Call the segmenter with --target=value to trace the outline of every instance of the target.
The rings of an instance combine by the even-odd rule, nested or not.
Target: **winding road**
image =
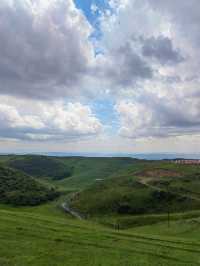
[[[61,206],[64,211],[70,214],[74,217],[80,220],[83,220],[84,219],[82,215],[75,211],[71,209],[67,203],[65,202],[66,203],[62,203]]]

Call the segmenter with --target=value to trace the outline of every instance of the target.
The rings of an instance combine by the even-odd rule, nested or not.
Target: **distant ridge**
[[[86,152],[33,152],[21,153],[15,152],[17,153],[12,152],[14,153],[0,153],[0,155],[12,155],[10,154],[17,155],[42,155],[60,157],[129,157],[138,159],[153,160],[161,160],[168,159],[170,160],[179,158],[186,159],[200,159],[200,153],[149,153],[110,153],[90,152],[92,153]]]

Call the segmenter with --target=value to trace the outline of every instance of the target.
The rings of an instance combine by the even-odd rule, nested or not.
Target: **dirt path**
[[[84,218],[82,215],[74,210],[72,210],[66,202],[64,203],[62,203],[61,206],[64,211],[70,214],[74,217],[80,220],[83,220]]]
[[[71,193],[68,198],[68,201],[66,198],[66,201],[61,204],[61,208],[66,212],[70,214],[72,216],[80,220],[83,220],[84,218],[84,216],[71,208],[70,207],[69,203],[73,197],[74,198],[77,194],[79,192],[74,192],[76,193]]]

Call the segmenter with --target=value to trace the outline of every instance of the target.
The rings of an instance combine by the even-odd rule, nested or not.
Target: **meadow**
[[[52,201],[32,206],[16,206],[4,203],[0,203],[0,266],[7,266],[89,266],[180,266],[191,266],[200,265],[200,208],[198,208],[198,197],[199,174],[200,168],[196,166],[178,166],[170,162],[149,162],[130,159],[116,158],[59,158],[60,161],[73,171],[72,175],[61,180],[56,180],[51,176],[33,178],[47,187],[54,185],[61,195]],[[152,192],[166,191],[166,184],[172,195],[176,194],[172,201],[176,208],[171,210],[169,223],[164,200],[158,199],[159,208],[155,205],[150,212],[146,205]],[[71,203],[77,210],[89,212],[87,219],[79,220],[73,217],[62,209],[62,203],[69,201],[69,197],[73,199]],[[117,201],[124,204],[124,196],[126,204],[133,204],[136,198],[138,204],[144,207],[144,212],[135,214],[135,208],[121,213],[116,210],[111,203]],[[0,158],[1,164],[8,165],[9,158]],[[184,203],[179,197],[185,197],[190,208],[186,209]],[[106,211],[96,207],[101,206],[107,206]]]

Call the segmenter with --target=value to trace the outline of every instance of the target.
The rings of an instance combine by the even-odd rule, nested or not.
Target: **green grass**
[[[69,157],[65,158],[59,158],[64,162],[67,167],[73,167],[73,175],[66,179],[61,180],[56,183],[58,186],[65,187],[71,190],[82,190],[89,186],[93,184],[100,179],[104,180],[109,178],[114,175],[116,175],[122,172],[135,163],[135,160],[130,158],[94,158],[74,157]]]
[[[190,213],[190,212],[180,217],[178,218],[180,219],[174,220],[170,219],[169,227],[168,228],[168,223],[167,221],[163,222],[159,222],[155,224],[151,225],[151,224],[143,226],[136,227],[131,229],[128,229],[127,232],[142,233],[142,234],[158,236],[162,236],[166,237],[167,236],[171,237],[182,238],[200,241],[200,212],[196,213],[196,217],[195,218],[195,213]]]
[[[115,214],[115,215],[110,214],[108,215],[102,215],[91,217],[92,220],[96,222],[104,225],[108,227],[113,228],[127,229],[139,227],[143,227],[149,225],[155,225],[160,223],[167,222],[168,218],[168,214],[155,214],[135,215],[119,215]],[[183,221],[191,219],[195,219],[200,217],[200,210],[196,210],[192,211],[182,212],[176,213],[170,213],[170,221],[172,222],[179,221]]]
[[[53,184],[59,187],[63,190],[71,191],[75,191],[84,189],[94,183],[99,179],[106,179],[110,177],[118,174],[134,164],[136,160],[129,158],[98,158],[76,157],[52,157],[33,155],[8,155],[4,156],[0,156],[0,162],[9,166],[15,168],[22,170],[27,173],[36,177],[41,178],[48,183]]]
[[[55,208],[54,203],[44,206],[41,214],[41,206],[32,208],[20,208],[16,209],[2,205],[0,209],[0,241],[1,245],[0,252],[0,265],[3,266],[37,266],[81,266],[101,266],[116,266],[120,265],[135,266],[159,266],[177,266],[181,265],[187,266],[200,265],[200,246],[199,237],[190,239],[174,235],[169,236],[167,229],[165,229],[165,233],[159,235],[159,233],[165,225],[161,224],[156,228],[160,228],[155,235],[156,229],[155,225],[148,228],[144,228],[144,232],[138,229],[125,231],[118,231],[103,227],[88,221],[78,221],[66,216],[59,208],[56,212],[51,212],[51,208]]]
[[[123,170],[123,172],[107,179],[97,182],[88,188],[77,194],[72,199],[70,203],[71,207],[83,214],[88,215],[93,218],[102,216],[109,217],[119,215],[122,222],[126,221],[130,224],[131,218],[125,219],[124,215],[153,214],[164,214],[168,212],[168,210],[173,213],[200,209],[200,195],[199,191],[200,185],[200,167],[194,166],[178,166],[175,164],[167,162],[148,162],[138,161],[127,168]]]
[[[200,199],[199,195],[200,173],[200,167],[179,165],[168,162],[142,161],[126,158],[88,158],[76,157],[60,158],[55,158],[64,168],[72,170],[72,176],[60,180],[56,180],[50,176],[39,178],[43,185],[55,185],[64,192],[62,196],[51,202],[31,207],[14,207],[10,205],[0,204],[0,266],[131,266],[193,266],[200,265]],[[61,204],[71,197],[71,191],[76,192],[70,205],[87,215],[88,220],[78,220],[65,213],[61,208]],[[166,210],[169,203],[166,197],[167,188],[171,194],[170,209],[170,226],[168,227]],[[7,163],[15,156],[0,156],[1,165]],[[149,177],[148,171],[153,171]]]

